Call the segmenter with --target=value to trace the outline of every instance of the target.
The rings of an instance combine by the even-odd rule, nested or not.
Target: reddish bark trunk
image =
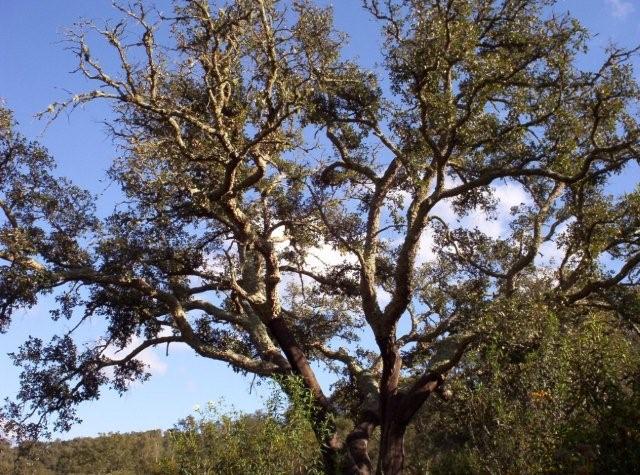
[[[381,427],[381,434],[377,473],[387,475],[396,475],[402,473],[404,465],[404,436],[408,423],[402,416],[401,411],[402,396],[396,394],[387,405]]]
[[[405,454],[404,451],[404,436],[407,426],[403,427],[395,426],[388,429],[382,437],[380,449],[380,453],[378,467],[378,473],[386,475],[395,475],[403,473]]]
[[[394,336],[396,328],[392,328],[385,332],[385,336],[376,338],[378,344],[381,350],[383,365],[380,390],[381,436],[377,470],[377,474],[392,475],[401,473],[404,461],[404,434],[407,423],[401,417],[401,406],[403,395],[398,392],[398,386],[402,364],[402,360]]]

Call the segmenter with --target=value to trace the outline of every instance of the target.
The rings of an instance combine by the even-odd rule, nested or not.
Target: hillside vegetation
[[[597,314],[578,324],[562,325],[557,317],[535,313],[536,308],[529,308],[528,324],[508,332],[509,339],[490,341],[468,356],[463,367],[449,383],[450,392],[429,400],[407,435],[407,474],[491,473],[633,473],[640,463],[640,348],[637,335],[618,322]],[[293,403],[283,400],[276,388],[262,413],[244,414],[211,403],[180,422],[172,429],[123,434],[104,434],[94,438],[79,438],[12,448],[6,443],[0,447],[0,473],[47,475],[52,474],[183,474],[303,474],[322,473],[320,452],[308,421],[310,402],[303,386],[294,380],[289,386]],[[338,420],[339,433],[346,434],[351,429],[348,420]]]

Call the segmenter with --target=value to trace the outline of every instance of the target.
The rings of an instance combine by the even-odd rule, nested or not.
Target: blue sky
[[[98,19],[116,16],[110,0],[4,0],[0,21],[0,96],[14,112],[22,132],[29,137],[37,139],[47,147],[58,163],[58,173],[69,177],[78,184],[101,194],[99,204],[101,213],[106,214],[110,211],[115,193],[103,173],[117,153],[101,122],[110,115],[107,105],[94,105],[62,117],[45,129],[45,124],[32,117],[56,100],[66,97],[66,91],[79,91],[89,87],[80,77],[69,73],[75,68],[73,55],[66,48],[62,32],[81,17]],[[123,397],[106,391],[100,401],[88,403],[79,408],[83,423],[64,436],[94,435],[100,432],[139,430],[170,427],[180,418],[191,412],[194,405],[222,398],[239,409],[251,411],[262,406],[261,398],[269,392],[263,387],[254,387],[250,395],[251,380],[238,375],[222,364],[198,357],[191,350],[174,348],[166,358],[164,351],[148,352],[144,358],[151,366],[153,377],[148,383],[135,386]],[[583,61],[587,67],[596,61],[604,47],[613,42],[625,46],[640,44],[640,0],[559,0],[555,8],[558,12],[570,11],[597,36],[592,39],[593,52]],[[31,334],[45,337],[55,329],[48,321],[47,309],[49,302],[43,301],[35,308],[22,312],[17,316],[9,333],[0,336],[0,397],[14,395],[17,388],[17,373],[6,356]],[[349,33],[352,38],[346,54],[359,57],[364,65],[374,65],[378,55],[378,41],[375,28],[359,8],[360,0],[335,0],[334,4],[337,28]],[[91,51],[98,57],[104,56],[104,48],[96,42]],[[168,0],[159,0],[155,4],[168,11]]]

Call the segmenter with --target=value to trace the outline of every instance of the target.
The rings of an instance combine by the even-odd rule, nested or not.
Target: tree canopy
[[[184,0],[167,17],[139,3],[119,8],[122,20],[71,31],[79,72],[96,87],[50,105],[46,116],[96,101],[110,101],[115,115],[108,126],[121,151],[108,172],[121,187],[124,200],[108,218],[97,218],[90,194],[52,176],[53,159],[15,132],[9,112],[2,110],[0,144],[0,319],[5,330],[15,309],[34,304],[41,295],[53,292],[59,305],[51,318],[73,320],[73,329],[46,342],[32,338],[12,357],[23,369],[19,396],[2,412],[5,431],[31,438],[50,428],[66,429],[76,420],[75,405],[96,398],[105,384],[124,392],[131,381],[149,377],[137,355],[146,348],[182,342],[202,356],[227,363],[239,371],[266,377],[300,376],[314,403],[310,416],[329,473],[338,470],[338,454],[344,449],[352,473],[373,471],[367,443],[376,427],[380,427],[378,472],[402,472],[404,431],[432,393],[448,399],[447,377],[475,368],[465,355],[527,323],[532,314],[553,316],[564,326],[601,312],[629,333],[638,322],[640,253],[640,187],[620,194],[612,187],[618,175],[635,170],[640,156],[639,91],[629,60],[635,52],[611,47],[599,69],[580,70],[575,59],[587,51],[589,33],[570,16],[549,14],[552,2],[540,0],[363,0],[363,8],[380,27],[384,72],[368,70],[342,54],[346,38],[333,28],[331,9],[309,1],[245,0],[218,2]],[[109,72],[90,51],[88,33],[101,35],[119,57],[120,69]],[[498,219],[502,188],[521,196],[495,233],[469,218]],[[74,332],[93,317],[105,322],[105,334],[92,345],[79,345]],[[333,428],[337,415],[349,417],[354,428],[343,441]],[[338,377],[331,393],[317,382],[317,366]],[[159,30],[170,27],[171,45],[159,37]],[[526,353],[533,343],[520,333],[521,350]],[[112,357],[114,348],[127,351],[121,358]],[[134,337],[143,338],[139,347],[129,347]]]

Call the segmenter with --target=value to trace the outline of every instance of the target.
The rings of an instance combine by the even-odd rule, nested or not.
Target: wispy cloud
[[[167,364],[154,348],[147,348],[137,355],[136,359],[144,363],[147,368],[147,371],[153,375],[165,374],[167,370]],[[108,358],[121,358],[126,355],[142,343],[143,339],[135,335],[128,346],[121,350],[113,347],[108,347],[104,354]],[[112,368],[108,368],[104,371],[110,376],[112,375]]]
[[[432,211],[432,215],[437,215],[452,227],[470,230],[477,229],[488,236],[495,239],[508,237],[510,223],[514,219],[511,213],[511,207],[531,204],[531,199],[522,186],[516,183],[510,182],[504,184],[492,185],[493,195],[497,202],[494,217],[490,217],[486,212],[479,208],[472,210],[461,219],[456,215],[451,200],[439,202]],[[427,228],[421,238],[419,251],[416,260],[417,265],[436,259],[436,254],[433,248],[435,236],[433,228]],[[453,186],[453,182],[447,186]]]
[[[629,1],[619,0],[606,0],[607,4],[610,6],[612,15],[617,18],[623,18],[633,12],[635,8],[633,4]]]

